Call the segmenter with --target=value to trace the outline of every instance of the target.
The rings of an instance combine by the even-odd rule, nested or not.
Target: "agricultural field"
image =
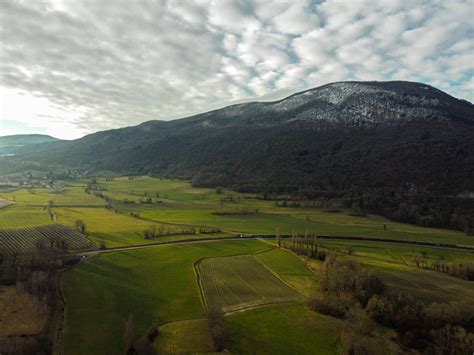
[[[101,199],[95,196],[85,193],[82,186],[67,186],[61,189],[53,189],[39,188],[29,191],[23,188],[12,192],[4,193],[0,193],[0,197],[8,201],[18,204],[33,206],[44,206],[48,204],[48,202],[52,201],[52,205],[69,206],[104,206],[105,202]]]
[[[0,209],[7,207],[12,204],[11,203],[11,202],[0,198]]]
[[[60,224],[49,224],[51,225],[10,229],[0,229],[0,252],[4,255],[16,255],[29,254],[33,253],[40,248],[47,250],[54,248],[62,250],[79,250],[86,249],[91,247],[91,242],[84,236],[74,229]]]
[[[341,321],[310,311],[306,304],[318,291],[317,271],[322,262],[298,256],[276,245],[275,240],[238,239],[155,246],[136,250],[110,251],[88,259],[62,274],[61,283],[66,305],[64,329],[61,346],[63,353],[74,354],[123,353],[123,337],[126,318],[133,313],[135,335],[137,339],[145,334],[150,327],[160,325],[160,332],[153,345],[159,353],[175,353],[178,348],[212,353],[213,349],[205,315],[206,305],[217,304],[226,311],[225,321],[229,328],[231,341],[228,350],[237,353],[314,353],[315,349],[322,354],[341,353],[340,337]],[[73,227],[78,219],[83,221],[93,248],[129,246],[194,238],[216,238],[238,234],[274,234],[277,228],[280,234],[304,233],[324,235],[365,236],[474,245],[473,239],[459,232],[426,228],[389,221],[382,217],[371,215],[356,217],[347,209],[277,207],[274,201],[265,201],[248,194],[193,187],[187,181],[158,179],[147,177],[99,179],[91,194],[85,192],[88,181],[65,181],[62,190],[37,189],[33,194],[24,189],[1,193],[1,198],[13,204],[0,210],[0,229],[54,224],[46,207],[49,202],[57,222]],[[441,260],[447,262],[474,260],[473,253],[457,250],[368,241],[328,240],[319,239],[318,244],[321,251],[345,257],[351,257],[381,277],[389,289],[400,290],[426,302],[474,301],[474,292],[471,282],[438,272],[416,268],[413,256],[420,254],[427,260]],[[165,236],[144,239],[144,232],[152,227],[176,232]],[[185,234],[179,233],[193,227],[197,232],[200,227],[219,228],[221,232],[209,234]],[[111,205],[105,208],[105,199],[97,197],[94,193],[105,195]]]
[[[35,189],[31,191],[20,189],[10,192],[0,192],[0,197],[13,205],[0,210],[0,228],[10,228],[52,223],[51,219],[44,208],[51,201],[52,211],[57,214],[58,222],[71,225],[79,218],[86,223],[91,237],[97,247],[103,242],[108,247],[148,243],[143,237],[143,231],[153,225],[162,226],[179,231],[184,228],[219,228],[223,232],[206,236],[216,237],[241,233],[260,234],[274,234],[277,226],[281,234],[302,233],[306,231],[311,234],[322,235],[367,236],[405,240],[413,240],[474,245],[474,239],[456,231],[428,228],[393,222],[379,216],[369,215],[359,217],[351,215],[351,211],[346,209],[276,207],[275,202],[257,199],[255,195],[238,193],[233,191],[223,190],[218,193],[214,189],[200,188],[193,188],[188,181],[159,179],[145,176],[131,179],[127,177],[108,179],[97,179],[96,190],[89,194],[85,192],[88,180],[64,181],[62,189]],[[96,191],[110,199],[116,214],[105,208],[106,200],[93,195]],[[177,239],[177,236],[160,239],[153,241]],[[151,203],[139,203],[147,198],[151,198]],[[134,219],[131,214],[139,217]]]
[[[67,225],[73,226],[76,220],[81,220],[85,222],[90,239],[98,246],[103,242],[107,248],[113,247],[130,245],[145,244],[158,241],[168,241],[173,239],[169,237],[162,237],[150,240],[144,239],[143,232],[153,226],[161,226],[162,224],[135,218],[122,213],[118,213],[102,208],[74,207],[60,207],[53,209],[57,216],[58,221]],[[182,229],[180,226],[175,226],[163,225],[172,232],[180,233]],[[179,238],[188,238],[197,236],[185,235],[180,235]]]
[[[104,189],[103,193],[113,199],[117,208],[126,212],[139,212],[141,217],[158,222],[171,223],[180,225],[211,226],[220,227],[224,232],[236,233],[273,234],[278,226],[281,234],[302,233],[306,232],[321,235],[366,236],[406,240],[414,240],[474,245],[474,240],[460,232],[433,228],[427,228],[390,221],[383,217],[374,215],[352,216],[352,211],[342,208],[302,208],[276,207],[275,202],[257,199],[254,195],[225,190],[218,194],[214,189],[193,188],[188,181],[159,179],[148,177],[139,177],[132,180],[124,178],[107,181],[103,179],[98,179],[98,186]],[[146,197],[152,197],[152,204],[142,204],[138,202]],[[136,203],[123,203],[127,200]]]
[[[157,350],[158,354],[197,353],[212,353],[214,350],[211,337],[207,325],[207,320],[203,319],[196,319],[192,320],[187,320],[168,323],[159,327],[159,335],[154,343],[154,348]]]
[[[30,227],[54,223],[51,219],[47,212],[42,207],[36,206],[21,205],[13,204],[8,207],[0,209],[0,228],[7,228]]]
[[[276,306],[256,309],[230,315],[228,321],[231,335],[232,351],[236,353],[245,354],[251,353],[268,354],[340,354],[339,336],[341,324],[339,320],[310,311],[303,305],[288,305],[286,306]]]
[[[317,285],[317,281],[313,272],[309,270],[303,259],[297,258],[287,250],[275,248],[267,251],[255,254],[255,256],[271,270],[278,274],[281,279],[301,294],[307,297],[310,297],[314,295]]]
[[[200,261],[197,266],[199,277],[206,303],[210,307],[219,307],[225,312],[230,312],[258,306],[266,304],[283,303],[301,301],[302,297],[294,290],[280,280],[253,255],[242,255],[238,256],[213,258],[207,258]]]
[[[130,312],[134,314],[136,336],[142,336],[150,326],[173,321],[193,319],[200,319],[204,317],[204,306],[200,293],[194,263],[204,257],[217,257],[255,253],[269,248],[268,244],[252,240],[235,240],[158,246],[144,249],[103,254],[64,273],[61,281],[67,307],[65,317],[65,327],[63,335],[63,353],[72,354],[88,354],[123,353],[122,342],[116,340],[123,338],[124,324]]]
[[[471,281],[464,280],[441,272],[416,267],[413,257],[417,254],[422,255],[427,262],[438,260],[448,262],[474,262],[474,252],[440,248],[424,247],[389,243],[349,241],[320,241],[320,250],[344,257],[352,257],[367,269],[372,271],[382,279],[388,288],[394,292],[401,291],[418,299],[428,302],[440,302],[459,301],[474,302],[474,287]],[[310,259],[309,263],[316,271],[321,263]]]

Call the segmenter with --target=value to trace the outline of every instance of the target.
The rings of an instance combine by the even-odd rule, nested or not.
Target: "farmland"
[[[78,219],[82,219],[87,225],[90,236],[97,246],[102,242],[108,247],[147,243],[143,239],[143,231],[154,224],[176,230],[177,235],[183,229],[204,227],[221,229],[223,233],[215,235],[229,235],[238,233],[273,234],[278,226],[281,234],[302,233],[306,232],[319,235],[364,236],[384,238],[438,242],[474,245],[474,240],[460,232],[455,231],[420,227],[391,221],[379,216],[373,215],[353,216],[351,210],[343,208],[325,207],[303,208],[277,207],[274,201],[263,200],[254,195],[225,190],[218,193],[213,189],[201,188],[193,188],[188,181],[159,179],[144,176],[131,178],[98,179],[91,193],[84,192],[89,181],[65,181],[63,189],[37,189],[33,191],[21,189],[10,192],[1,192],[0,197],[14,205],[0,210],[0,229],[51,223],[50,219],[44,208],[49,203],[58,217],[58,222],[71,225]],[[106,200],[93,195],[98,192],[110,200],[114,210],[105,209]]]
[[[17,204],[13,204],[8,207],[0,209],[0,228],[9,228],[26,227],[49,224],[53,222],[48,214],[44,210],[42,207],[37,206],[21,205]]]
[[[340,354],[339,340],[340,324],[338,320],[309,311],[304,305],[290,305],[256,309],[230,315],[228,319],[232,341],[232,350],[238,353],[293,354]]]
[[[322,265],[321,261],[298,256],[283,248],[278,248],[274,239],[257,240],[244,239],[175,244],[104,253],[83,262],[62,274],[61,283],[66,305],[63,335],[61,345],[64,354],[123,353],[123,337],[126,318],[133,314],[135,339],[141,338],[152,326],[159,326],[160,331],[152,346],[161,353],[173,353],[177,350],[212,352],[213,347],[206,319],[206,305],[217,305],[227,312],[225,318],[230,334],[229,351],[239,353],[314,353],[315,348],[322,354],[340,353],[341,320],[310,311],[306,303],[319,292],[315,273]],[[390,221],[380,216],[370,215],[354,216],[349,209],[323,207],[303,208],[277,207],[275,201],[261,200],[259,196],[231,191],[191,187],[190,182],[146,177],[99,179],[93,184],[89,181],[65,181],[63,189],[36,189],[33,193],[24,189],[0,193],[2,198],[12,204],[0,210],[0,228],[16,228],[22,226],[54,225],[48,209],[52,211],[58,223],[73,227],[78,220],[84,222],[92,248],[106,248],[134,246],[193,238],[216,238],[243,233],[274,234],[277,228],[281,234],[304,233],[321,235],[368,236],[393,239],[453,243],[474,245],[472,238],[455,231],[419,227]],[[460,250],[372,241],[319,239],[318,244],[321,251],[342,257],[351,257],[380,277],[389,290],[401,291],[425,302],[472,301],[474,297],[472,283],[440,272],[415,267],[414,256],[421,254],[426,261],[456,262],[473,260],[473,253]],[[153,228],[168,231],[167,235],[145,239],[144,232]],[[206,228],[215,228],[215,233],[199,233]]]
[[[222,308],[225,312],[229,312],[241,309],[250,308],[260,305],[265,304],[296,301],[301,300],[301,296],[277,278],[260,262],[252,255],[214,258],[208,258],[201,261],[198,265],[200,280],[206,300],[207,305],[216,305]]]
[[[160,333],[154,344],[155,349],[161,354],[192,353],[209,353],[213,352],[212,340],[209,334],[206,319],[195,319],[193,320],[187,320],[168,323],[160,327]]]
[[[317,284],[314,275],[300,258],[296,258],[288,251],[280,249],[273,249],[265,252],[255,254],[255,256],[269,268],[279,275],[281,279],[291,286],[293,288],[306,297],[311,297],[314,293]]]
[[[235,241],[206,242],[182,245],[166,245],[153,248],[107,254],[102,255],[65,273],[62,278],[62,285],[67,306],[63,348],[65,354],[97,354],[122,352],[122,343],[116,340],[122,338],[124,323],[129,313],[133,311],[135,323],[135,334],[141,337],[150,326],[165,322],[190,319],[201,319],[204,315],[204,308],[193,264],[202,257],[215,257],[251,253],[270,248],[264,242],[246,241]],[[90,329],[97,330],[91,334]]]
[[[30,254],[41,249],[49,250],[53,248],[64,250],[77,250],[90,248],[91,242],[76,230],[66,226],[58,224],[52,224],[43,226],[9,229],[0,229],[0,251],[2,255],[15,255]]]
[[[0,199],[0,209],[3,208],[4,208],[10,205],[12,203],[8,201],[3,199]]]

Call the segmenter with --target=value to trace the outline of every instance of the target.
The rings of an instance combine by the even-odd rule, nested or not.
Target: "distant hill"
[[[48,135],[34,134],[22,134],[18,135],[0,136],[0,154],[12,154],[20,148],[34,144],[46,143],[55,141],[59,141],[59,139],[52,137]]]
[[[311,198],[317,196],[342,196],[348,204],[360,205],[393,218],[420,224],[451,226],[455,224],[466,225],[466,220],[452,222],[458,203],[440,200],[441,196],[452,196],[474,190],[474,106],[469,102],[457,99],[431,86],[415,82],[394,81],[390,82],[345,82],[333,83],[299,93],[279,101],[244,103],[173,121],[150,121],[137,126],[100,132],[72,141],[51,142],[31,149],[27,147],[19,152],[21,159],[47,165],[51,164],[137,174],[149,173],[162,176],[191,178],[196,186],[224,186],[243,191],[264,192],[271,194],[292,193]],[[408,211],[412,202],[407,202],[408,196],[427,196],[420,208]],[[448,206],[449,212],[430,211],[431,206],[442,205]],[[428,198],[436,198],[438,202],[428,202]],[[472,217],[474,229],[474,211]]]

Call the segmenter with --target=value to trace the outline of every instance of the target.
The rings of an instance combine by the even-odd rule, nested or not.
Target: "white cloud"
[[[0,83],[2,99],[1,120],[17,121],[20,128],[26,125],[51,134],[70,138],[98,130],[136,124],[151,119],[173,119],[224,106],[234,101],[279,98],[282,93],[290,93],[334,81],[349,80],[420,80],[463,98],[473,101],[473,23],[474,3],[469,0],[454,0],[448,2],[411,1],[409,6],[398,0],[368,1],[288,1],[200,0],[192,2],[174,0],[132,2],[121,0],[113,1],[61,0],[35,2],[23,0],[3,0],[0,15],[2,26],[0,42]]]
[[[299,34],[303,34],[308,32],[319,26],[319,20],[316,14],[311,12],[309,1],[296,1],[283,12],[272,19],[272,23],[279,32],[298,35]]]

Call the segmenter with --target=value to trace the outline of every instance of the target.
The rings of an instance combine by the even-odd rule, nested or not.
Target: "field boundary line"
[[[255,252],[253,256],[258,263],[259,263],[281,282],[294,291],[300,296],[304,298],[303,299],[307,300],[308,298],[302,294],[297,290],[290,284],[285,280],[282,278],[283,277],[273,270],[255,255],[257,254]],[[268,250],[268,251],[275,250],[275,249],[276,248]]]
[[[201,300],[203,306],[205,311],[207,311],[208,307],[207,302],[205,298],[204,292],[204,288],[202,284],[202,277],[199,266],[200,262],[206,258],[204,257],[197,260],[193,263],[193,268],[195,273],[198,286]]]
[[[237,313],[241,313],[247,311],[262,308],[276,306],[280,306],[296,304],[300,304],[303,302],[299,301],[293,301],[288,300],[284,301],[276,302],[263,303],[252,305],[235,309],[231,311],[225,312],[224,316],[229,316]]]

